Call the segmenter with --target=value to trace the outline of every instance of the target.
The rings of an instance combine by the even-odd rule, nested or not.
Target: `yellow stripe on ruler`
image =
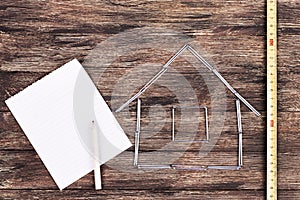
[[[276,0],[267,0],[267,198],[265,199],[272,200],[277,199],[277,4]]]

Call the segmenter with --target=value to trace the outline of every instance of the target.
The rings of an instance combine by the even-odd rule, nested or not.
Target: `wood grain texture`
[[[43,1],[25,0],[1,0],[0,5],[0,167],[0,199],[265,199],[265,187],[266,93],[265,40],[266,28],[266,1],[182,0],[145,1],[131,0],[47,0]],[[94,191],[92,172],[60,192],[36,153],[3,101],[75,57],[82,62],[97,45],[108,38],[124,31],[144,27],[167,28],[181,32],[199,43],[218,70],[231,85],[263,114],[259,119],[242,104],[244,139],[244,167],[239,171],[225,171],[211,170],[198,172],[193,171],[160,170],[151,172],[132,170],[133,148],[128,149],[124,155],[103,166],[103,191]],[[278,164],[278,193],[280,199],[298,199],[300,195],[298,166],[300,145],[299,128],[300,111],[299,66],[300,55],[299,51],[300,39],[300,5],[298,0],[278,0]],[[192,164],[207,163],[218,161],[222,163],[235,163],[237,151],[236,129],[234,99],[230,92],[226,91],[226,109],[221,106],[216,108],[216,112],[227,111],[225,123],[222,129],[222,133],[209,156],[199,159],[197,152],[201,144],[190,146],[177,162],[189,160]],[[113,89],[118,80],[132,66],[138,66],[146,62],[162,64],[170,57],[170,52],[159,51],[155,49],[144,49],[122,56],[105,71],[102,78],[104,82],[95,83],[109,105],[113,104],[112,99]],[[212,107],[208,90],[202,77],[195,76],[194,68],[188,65],[183,58],[173,65],[186,78],[198,95],[199,103]],[[147,114],[152,104],[174,105],[179,104],[172,92],[156,85],[145,93],[143,101],[143,123],[150,124]],[[170,136],[170,126],[166,123],[160,132],[143,143],[142,153],[165,145]],[[134,139],[131,131],[135,121],[135,103],[129,109],[130,117],[122,122],[131,141]],[[157,111],[151,122],[159,123],[163,115]],[[114,167],[114,162],[124,164],[123,168]],[[120,95],[116,99],[122,101],[127,97]],[[170,116],[167,111],[166,120],[170,123]],[[189,98],[184,87],[181,92]],[[173,152],[165,150],[160,155]],[[185,128],[193,127],[193,121]],[[137,79],[132,77],[131,82],[135,83]],[[166,79],[172,81],[170,73]],[[147,134],[152,130],[142,130]]]

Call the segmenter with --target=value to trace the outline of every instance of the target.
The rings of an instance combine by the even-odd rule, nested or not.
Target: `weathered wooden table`
[[[265,1],[184,0],[180,1],[94,0],[79,1],[73,0],[64,1],[50,0],[39,1],[29,0],[1,0],[0,5],[0,47],[1,51],[0,58],[0,110],[0,199],[146,199],[263,199],[265,195],[266,129],[265,125],[266,111],[266,43],[266,6]],[[103,167],[103,191],[94,191],[92,172],[64,190],[59,191],[46,169],[3,101],[70,60],[77,57],[82,63],[86,55],[98,44],[110,37],[126,30],[143,27],[156,27],[172,29],[183,33],[195,41],[199,41],[210,56],[219,72],[251,103],[262,113],[262,118],[257,118],[246,108],[242,106],[244,127],[244,167],[239,171],[225,171],[211,170],[205,171],[163,170],[141,173],[130,173],[105,165]],[[300,177],[299,162],[300,138],[298,138],[300,113],[299,65],[300,55],[298,48],[300,44],[299,27],[300,6],[298,0],[279,0],[278,5],[278,100],[278,129],[278,191],[280,199],[300,199]],[[145,50],[122,57],[113,63],[105,75],[112,82],[107,85],[97,85],[109,105],[113,86],[119,76],[122,65],[133,66],[148,62],[164,63],[170,56],[169,52],[155,52],[155,48]],[[224,125],[222,134],[215,147],[217,153],[221,153],[217,159],[226,162],[236,153],[235,133],[231,131],[234,121],[227,120]],[[190,71],[183,69],[182,73],[193,86],[201,85],[201,80],[194,77]],[[153,101],[166,102],[160,97],[147,99],[149,105]],[[234,106],[228,106],[228,113],[234,113]],[[227,93],[229,103],[234,98]],[[134,104],[131,110],[134,122]],[[127,152],[134,152],[132,147]],[[156,92],[154,87],[152,94]],[[207,99],[203,102],[209,103]],[[130,136],[132,142],[134,137]]]

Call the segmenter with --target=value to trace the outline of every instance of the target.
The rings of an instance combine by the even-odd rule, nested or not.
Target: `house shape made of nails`
[[[217,169],[240,170],[243,164],[242,157],[242,126],[241,117],[240,102],[244,103],[252,112],[258,116],[260,116],[260,113],[244,98],[223,78],[221,74],[202,57],[191,45],[187,44],[181,48],[163,65],[161,70],[152,78],[134,95],[126,102],[117,109],[116,112],[120,112],[132,102],[137,99],[137,121],[135,137],[135,148],[134,165],[142,169],[153,168],[162,169],[166,169],[170,168],[175,169],[185,169],[198,170]],[[236,97],[236,113],[237,117],[238,137],[239,142],[238,147],[238,165],[222,166],[211,165],[207,166],[198,166],[176,165],[172,164],[164,165],[142,165],[138,164],[138,159],[140,126],[141,101],[139,98],[146,90],[166,72],[169,66],[178,56],[182,54],[186,49],[193,55],[206,67],[216,76],[217,76],[220,80]],[[200,106],[205,109],[206,117],[206,140],[208,140],[208,126],[207,111],[206,107]],[[172,123],[172,139],[174,142],[174,107],[172,110]]]

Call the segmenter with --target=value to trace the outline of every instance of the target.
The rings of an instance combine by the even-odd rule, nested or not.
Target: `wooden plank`
[[[55,38],[59,37],[61,41],[53,44],[45,44],[40,41],[35,41],[50,37],[54,37],[49,33],[45,33],[38,36],[34,35],[29,35],[25,41],[23,36],[7,34],[3,34],[4,52],[1,56],[3,57],[0,70],[5,71],[20,71],[43,72],[48,72],[53,70],[74,58],[76,58],[82,61],[96,45],[108,38],[108,36],[104,38],[99,33],[91,34],[87,36],[82,36],[82,34],[71,34],[66,33],[61,36],[54,36]],[[234,35],[225,35],[221,37],[214,35],[201,35],[195,37],[196,44],[201,45],[202,49],[206,51],[207,57],[210,57],[217,69],[221,71],[231,71],[226,67],[242,67],[246,70],[248,68],[262,72],[255,75],[260,75],[265,70],[262,65],[264,61],[263,53],[264,41],[262,36],[257,36],[241,35],[237,37]],[[123,56],[129,60],[136,60],[145,63],[145,56],[149,58],[148,62],[153,61],[163,64],[174,52],[163,52],[163,54],[157,50],[144,50],[144,52],[132,52],[127,57]],[[121,66],[128,64],[132,67],[140,63],[137,62],[129,62],[125,60],[122,60]],[[19,54],[11,54],[12,49]],[[137,55],[142,56],[144,59],[136,58]],[[71,45],[65,45],[67,40]],[[179,47],[185,44],[178,44]],[[245,40],[250,42],[245,44]],[[159,53],[159,57],[155,55]],[[36,47],[32,45],[38,45]],[[105,47],[108,49],[111,47]],[[90,42],[85,42],[87,40]]]
[[[45,75],[45,73],[11,72],[7,73],[3,71],[0,75],[1,79],[0,80],[3,87],[0,88],[1,100],[0,107],[3,112],[8,110],[4,103],[4,100],[15,94]],[[255,76],[253,72],[254,80],[246,80],[248,75],[240,71],[233,75],[236,76],[230,80],[231,83],[236,89],[241,94],[259,110],[264,110],[265,106],[262,100],[264,97],[264,85],[259,83],[263,80],[263,76]],[[191,89],[196,93],[199,100],[205,105],[209,105],[211,100],[210,94],[204,81],[200,76],[196,80],[193,74],[185,74],[184,77],[188,80],[191,85]],[[171,105],[173,102],[177,102],[173,92],[169,91],[166,93],[161,91],[163,87],[155,87],[150,89],[143,95],[149,103],[154,100],[158,103],[163,102]],[[101,83],[98,83],[98,87],[101,93],[108,102],[112,97],[112,93],[118,80],[119,76],[112,76],[111,73],[106,73]],[[235,111],[234,103],[234,95],[224,88],[224,94],[227,98],[228,111]],[[188,86],[180,85],[180,83],[172,81],[176,84],[171,86],[173,87],[177,84],[181,91],[180,95],[186,97],[185,101],[189,101],[189,98],[193,98],[188,92],[185,96],[185,87],[189,90]],[[172,78],[178,78],[182,75],[177,75],[167,74],[167,79],[161,80],[167,84],[171,84]],[[127,100],[128,96],[114,96],[116,103],[122,103]],[[220,83],[216,78],[215,82],[209,82],[212,84],[220,87]],[[226,73],[225,71],[224,76],[226,78],[232,77],[232,73]],[[132,85],[128,85],[124,87],[124,92],[127,86],[129,91],[132,89]],[[220,98],[215,100],[221,103],[225,100]],[[120,73],[117,69],[113,69],[114,74]],[[244,79],[245,84],[240,81],[237,77]],[[170,96],[172,97],[169,102],[165,100]],[[249,110],[242,105],[242,110]],[[215,103],[216,106],[221,104]],[[245,87],[246,84],[249,87]],[[248,74],[253,74],[249,72]]]
[[[2,15],[9,19],[13,17],[10,13],[18,11],[19,15],[12,21],[3,19],[3,26],[8,27],[6,31],[31,31],[36,29],[45,22],[49,25],[55,26],[58,30],[53,33],[62,32],[71,32],[73,27],[81,27],[76,25],[86,24],[80,33],[89,32],[101,31],[102,34],[109,33],[115,33],[122,30],[121,24],[125,24],[139,26],[155,24],[160,24],[163,26],[175,28],[179,27],[185,31],[205,29],[206,33],[217,32],[216,24],[222,27],[224,31],[233,32],[242,27],[250,29],[244,33],[257,35],[256,29],[262,29],[264,22],[262,18],[264,15],[264,2],[257,2],[254,4],[245,0],[236,2],[226,2],[218,0],[208,3],[204,0],[200,1],[191,0],[183,2],[178,0],[171,3],[168,1],[153,1],[141,2],[134,0],[129,3],[125,2],[88,1],[84,2],[80,1],[58,2],[53,1],[37,3],[29,0],[22,0],[12,3],[7,0],[2,2],[2,7],[4,11]],[[51,31],[51,26],[43,27],[39,29]],[[88,25],[94,25],[92,30],[87,28]],[[234,25],[236,28],[231,30]],[[57,18],[53,21],[53,17]],[[16,26],[19,28],[11,28]]]
[[[0,141],[1,145],[0,149],[6,150],[10,149],[11,150],[15,149],[18,150],[31,150],[32,148],[23,132],[19,126],[10,112],[0,112],[0,119],[3,123],[0,124]],[[264,138],[265,140],[264,129],[265,117],[260,118],[255,116],[252,112],[246,112],[243,114],[244,128],[244,148],[248,151],[255,151],[264,152]],[[214,148],[217,151],[236,151],[237,139],[237,127],[235,119],[235,113],[227,113],[227,118],[225,122],[224,126],[219,129],[222,133],[217,142]],[[156,134],[152,134],[153,130],[149,130],[152,128],[147,126],[142,128],[143,132],[142,132],[145,136],[149,134],[152,136],[148,138],[146,144],[148,149],[154,149],[158,146],[161,146],[171,141],[171,124],[165,123],[162,130],[158,130]],[[134,143],[134,136],[135,120],[136,120],[133,116],[132,119],[126,122],[119,120],[133,143]],[[184,125],[185,130],[190,130],[189,129],[196,126],[192,123]],[[153,118],[151,122],[157,125],[162,123],[158,121],[156,122],[155,122]],[[285,117],[293,116],[286,113]],[[146,124],[150,121],[145,120],[143,124]],[[211,137],[216,134],[210,133]],[[197,122],[195,122],[197,127]]]
[[[293,112],[296,111],[300,111],[300,104],[298,100],[300,96],[299,79],[300,75],[299,66],[292,66],[290,67],[286,65],[282,66],[279,66],[278,70],[279,69],[285,69],[280,71],[279,70],[278,77],[278,110],[281,111],[289,111]],[[295,57],[292,62],[296,62],[297,58],[297,57]],[[300,57],[300,53],[298,57]]]
[[[139,189],[160,190],[170,188],[177,190],[228,190],[251,189],[259,190],[264,189],[265,185],[264,179],[265,173],[265,156],[256,152],[245,152],[244,157],[245,167],[238,171],[215,170],[199,171],[166,170],[144,171],[134,171],[131,163],[125,162],[133,158],[131,156],[123,160],[125,166],[122,170],[104,165],[102,172],[103,178],[104,189],[122,189],[126,190]],[[2,164],[0,167],[1,173],[0,177],[1,181],[0,189],[7,189],[11,188],[18,189],[58,189],[48,172],[35,152],[31,151],[0,151],[0,160]],[[298,153],[278,153],[278,165],[280,172],[278,178],[279,189],[287,189],[299,190],[299,180],[300,176],[297,168],[290,165],[292,159],[296,164],[300,159]],[[93,174],[92,172],[67,188],[69,189],[93,189]],[[232,159],[232,154],[223,155],[223,159]],[[112,162],[109,166],[114,166]]]
[[[222,191],[198,191],[172,190],[167,190],[107,190],[98,191],[88,190],[66,190],[59,192],[51,190],[16,190],[18,191],[10,190],[1,190],[3,194],[3,199],[31,199],[35,198],[49,200],[54,198],[59,200],[60,199],[80,199],[84,198],[93,199],[97,199],[101,198],[108,199],[130,199],[134,200],[141,199],[149,200],[156,199],[160,200],[170,199],[174,200],[193,199],[210,199],[217,200],[230,199],[234,199],[238,197],[245,199],[254,200],[263,199],[264,195],[263,191],[252,190]]]
[[[278,35],[283,38],[287,35],[292,35],[296,36],[299,35],[299,20],[297,20],[297,16],[299,16],[299,9],[300,7],[299,2],[292,0],[282,0],[278,2]],[[285,48],[285,46],[281,46],[281,48]],[[293,52],[293,49],[289,49],[292,50]]]
[[[290,153],[280,153],[281,148],[279,149],[278,164],[278,171],[279,169],[278,178],[278,188],[281,189],[287,189],[287,190],[291,189],[296,190],[300,190],[299,187],[299,180],[300,176],[299,171],[296,166],[290,163],[296,163],[300,161],[300,156],[296,153],[288,152]],[[296,146],[299,150],[299,143],[292,142],[294,143],[291,143]]]
[[[245,157],[245,168],[239,171],[223,170],[193,171],[170,170],[138,171],[134,169],[132,163],[126,162],[133,157],[130,155],[121,161],[118,158],[117,162],[122,162],[124,165],[122,169],[116,168],[110,161],[109,168],[107,165],[103,166],[102,171],[103,189],[117,189],[121,188],[125,190],[140,189],[160,190],[170,188],[175,189],[202,190],[206,189],[215,190],[228,190],[251,189],[263,189],[264,185],[263,176],[264,178],[264,159],[256,155],[256,153],[248,153]],[[39,158],[34,151],[1,151],[1,162],[6,164],[0,167],[1,171],[1,189],[7,189],[11,188],[18,189],[57,189],[57,187]],[[92,172],[67,188],[71,189],[93,189],[93,174]],[[227,154],[226,158],[232,158],[231,154]]]
[[[11,149],[24,150],[28,150],[32,149],[32,148],[23,132],[20,128],[10,112],[0,112],[0,118],[2,123],[0,124],[1,138],[0,136],[1,149],[5,150]],[[278,126],[279,138],[279,150],[283,153],[294,152],[298,152],[298,141],[299,139],[298,132],[300,113],[298,112],[291,113],[289,112],[279,112],[279,122]],[[250,151],[258,151],[262,152],[264,148],[264,138],[265,140],[264,128],[265,118],[261,119],[257,118],[251,113],[244,113],[243,116],[243,120],[245,120],[249,123],[245,123],[243,128],[244,130],[244,144],[245,150]],[[228,137],[224,136],[219,139],[221,139],[220,144],[225,143],[226,139],[230,138],[234,138],[235,132],[228,132]],[[234,131],[235,124],[231,121],[226,123],[224,129],[228,129],[231,127]],[[133,136],[131,132],[127,132],[133,143]],[[164,139],[164,135],[163,137],[156,136],[160,139]],[[132,123],[134,123],[134,119],[132,119]],[[222,148],[222,144],[221,146],[218,148]],[[167,137],[165,139],[169,138]]]
[[[166,190],[162,191],[140,190],[104,190],[100,191],[84,190],[66,190],[59,192],[51,190],[1,190],[3,193],[2,197],[5,199],[31,199],[35,198],[49,200],[54,198],[57,199],[82,199],[84,193],[85,198],[92,199],[106,198],[115,199],[140,199],[142,198],[147,200],[156,199],[174,199],[176,200],[189,198],[190,199],[215,199],[219,200],[228,199],[235,199],[238,197],[244,199],[254,200],[259,199],[264,199],[264,191],[254,190],[220,191],[188,191]],[[281,199],[294,199],[299,196],[300,196],[300,192],[296,190],[278,190],[278,197]]]
[[[190,0],[185,2],[179,1],[152,1],[141,3],[135,0],[125,4],[118,2],[94,1],[44,2],[37,3],[29,0],[22,0],[12,3],[6,0],[1,2],[3,11],[0,15],[3,46],[4,52],[1,56],[1,70],[36,71],[50,71],[63,64],[74,57],[81,59],[94,47],[100,42],[112,35],[136,27],[161,27],[174,29],[193,37],[201,43],[204,48],[214,59],[216,63],[223,62],[222,58],[233,60],[237,63],[245,62],[245,55],[251,64],[263,61],[264,36],[264,2],[253,3],[246,1],[226,2],[219,0],[211,2]],[[18,13],[17,17],[10,13]]]
[[[74,199],[74,200],[83,198],[92,200],[101,198],[116,199],[143,199],[148,200],[157,199],[161,200],[170,199],[180,200],[189,198],[190,199],[210,199],[217,200],[230,199],[235,199],[238,197],[244,199],[255,200],[259,200],[264,199],[264,191],[256,190],[246,190],[210,191],[204,190],[204,191],[166,190],[158,190],[154,191],[150,190],[104,190],[100,191],[86,190],[64,190],[60,192],[55,191],[51,190],[1,190],[3,199],[32,199],[36,198],[40,199],[51,200],[54,198],[59,200],[62,199]],[[278,197],[281,199],[294,199],[299,196],[300,196],[300,192],[296,190],[278,190]]]

